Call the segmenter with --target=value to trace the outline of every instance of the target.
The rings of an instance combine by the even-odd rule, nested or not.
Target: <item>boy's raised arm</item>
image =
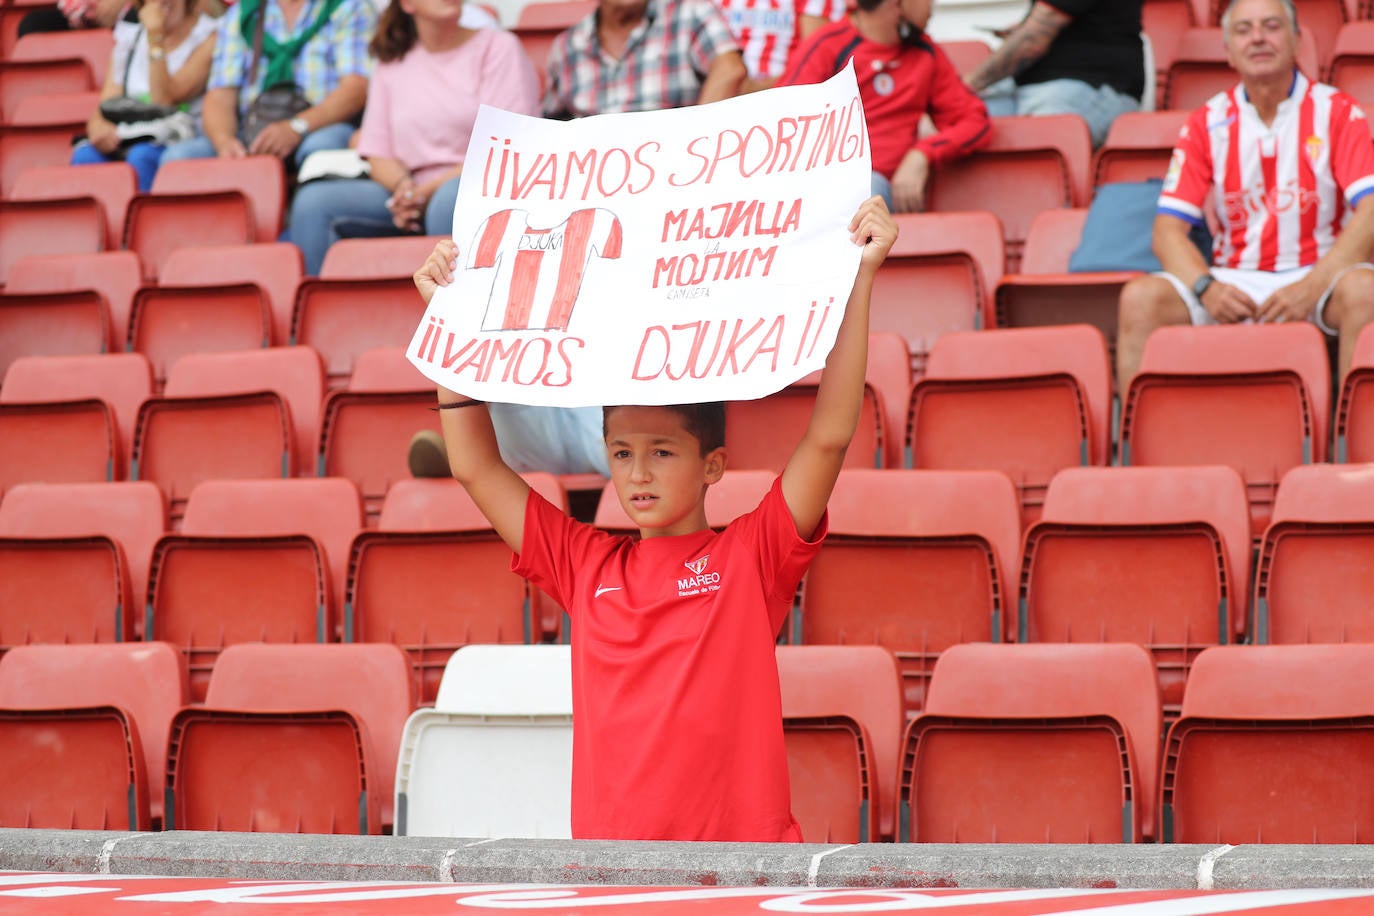
[[[854,243],[864,246],[861,262],[834,345],[827,359],[809,426],[786,466],[781,479],[782,492],[800,536],[810,539],[823,515],[859,420],[864,390],[871,291],[876,272],[897,237],[897,227],[881,197],[874,196],[862,204],[849,226]]]
[[[488,409],[483,403],[478,405],[440,409],[441,424],[451,473],[464,487],[504,542],[517,553],[522,550],[524,517],[530,487],[501,458]],[[413,279],[427,305],[437,288],[452,282],[456,256],[453,241],[445,240],[439,243]],[[440,385],[438,392],[439,404],[468,404],[467,398]]]

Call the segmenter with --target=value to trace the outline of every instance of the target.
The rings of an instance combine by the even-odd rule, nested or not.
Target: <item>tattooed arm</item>
[[[1044,55],[1059,32],[1072,21],[1071,17],[1042,0],[1036,0],[1026,18],[1006,35],[1002,45],[975,70],[964,77],[965,82],[974,92],[979,92],[998,80],[1021,73]]]

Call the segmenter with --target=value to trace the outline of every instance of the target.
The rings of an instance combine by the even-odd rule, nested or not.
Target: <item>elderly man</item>
[[[968,87],[983,94],[991,116],[1079,114],[1087,123],[1095,148],[1103,143],[1113,120],[1122,112],[1138,110],[1144,87],[1144,53],[1140,36],[1142,0],[1034,0],[1024,20],[1001,34],[1003,44],[973,72],[964,75]]]
[[[1351,98],[1329,86],[1313,82],[1295,69],[1299,27],[1292,0],[1233,0],[1222,19],[1228,59],[1241,78],[1240,84],[1214,97],[1191,115],[1181,132],[1158,205],[1152,245],[1165,271],[1128,282],[1119,301],[1118,378],[1123,392],[1137,372],[1146,339],[1156,327],[1173,324],[1312,321],[1326,333],[1339,336],[1339,367],[1342,377],[1348,371],[1358,333],[1374,316],[1374,267],[1368,263],[1374,244],[1374,151],[1364,114]],[[1190,227],[1201,224],[1210,203],[1220,220],[1210,266],[1188,237]]]
[[[725,18],[711,0],[601,0],[598,9],[560,35],[549,53],[544,109],[546,116],[565,119],[605,113],[647,111],[709,103],[737,95],[747,74],[740,50]]]

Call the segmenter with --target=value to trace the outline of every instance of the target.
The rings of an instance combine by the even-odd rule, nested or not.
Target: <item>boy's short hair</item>
[[[725,446],[725,405],[723,401],[678,405],[656,405],[678,415],[685,431],[697,438],[700,444],[700,451],[703,456],[715,449]],[[606,424],[611,412],[619,407],[628,405],[603,406],[603,439],[606,435]]]

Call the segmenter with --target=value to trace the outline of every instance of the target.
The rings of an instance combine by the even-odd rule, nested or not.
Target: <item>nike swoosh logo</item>
[[[606,593],[620,590],[624,587],[606,587],[598,586],[595,592],[595,597],[599,597]]]

